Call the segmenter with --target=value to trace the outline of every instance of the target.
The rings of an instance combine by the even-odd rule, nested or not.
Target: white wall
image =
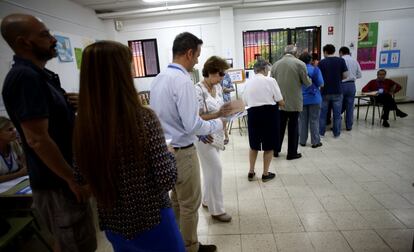
[[[80,6],[68,0],[51,1],[45,0],[15,0],[13,1],[5,0],[0,2],[0,17],[2,18],[13,13],[24,13],[36,16],[43,20],[47,27],[51,30],[52,34],[62,35],[70,38],[73,56],[74,57],[73,47],[83,48],[87,43],[93,42],[97,39],[107,39],[107,34],[106,27],[102,21],[96,17],[94,11]],[[75,56],[74,62],[62,63],[55,59],[49,61],[46,67],[59,74],[63,87],[68,91],[78,91],[79,73],[76,65]],[[0,88],[2,87],[4,79],[11,66],[13,53],[5,41],[1,37],[0,42]],[[2,102],[0,102],[0,113],[4,113]]]
[[[113,39],[125,44],[130,40],[157,38],[159,60],[161,70],[165,68],[172,59],[172,54],[171,50],[174,37],[180,32],[188,31],[203,39],[204,43],[199,63],[196,68],[201,69],[204,62],[210,55],[217,55],[227,58],[234,58],[234,67],[243,68],[242,32],[249,30],[299,27],[308,26],[322,26],[322,46],[328,43],[332,43],[338,48],[343,45],[349,46],[351,42],[356,46],[350,50],[355,58],[358,32],[358,23],[379,21],[379,34],[378,43],[387,38],[397,38],[401,46],[402,62],[403,67],[388,70],[390,76],[408,74],[408,82],[407,94],[414,100],[414,57],[407,57],[407,52],[414,52],[405,48],[414,41],[414,33],[410,32],[411,25],[414,21],[414,2],[410,0],[395,0],[391,2],[387,0],[346,0],[334,2],[314,3],[242,9],[223,8],[219,10],[173,15],[167,15],[127,20],[123,21],[123,31],[115,31],[113,20],[100,21],[93,11],[82,7],[68,0],[51,1],[45,0],[2,0],[0,4],[0,17],[13,12],[23,12],[37,15],[42,18],[52,31],[58,34],[69,36],[73,47],[83,47],[86,41],[106,38]],[[60,74],[63,86],[69,90],[77,90],[78,74],[75,62],[69,63],[60,63],[56,60],[52,60],[47,66]],[[1,38],[0,43],[0,76],[1,82],[9,69],[12,52]],[[152,78],[136,78],[135,83],[138,90],[149,90]],[[374,77],[377,71],[363,71],[363,78],[357,81],[358,88]],[[334,26],[334,35],[327,35],[327,26]]]
[[[389,37],[398,37],[400,45],[410,44],[414,39],[414,33],[410,33],[410,26],[414,21],[414,2],[410,0],[395,0],[391,2],[386,0],[344,0],[344,1],[290,5],[241,9],[223,8],[219,11],[200,12],[192,14],[169,15],[165,16],[137,19],[124,21],[124,30],[120,32],[113,32],[111,36],[122,43],[127,43],[128,40],[139,39],[156,38],[158,44],[161,70],[171,61],[171,47],[174,36],[183,31],[190,31],[204,40],[200,62],[197,68],[201,69],[204,61],[208,56],[215,54],[226,58],[230,57],[234,58],[234,68],[243,68],[242,32],[249,30],[284,28],[290,28],[308,26],[322,26],[322,46],[328,43],[334,44],[338,49],[344,45],[348,46],[352,43],[351,53],[356,57],[358,26],[359,22],[379,22],[379,32],[378,43]],[[414,57],[408,57],[406,48],[401,48],[401,67],[397,69],[389,69],[389,76],[402,75],[408,75],[407,95],[414,100]],[[356,82],[359,89],[377,74],[375,69],[370,71],[363,71],[363,78]],[[135,80],[136,85],[139,90],[145,90],[149,89],[152,78],[140,78]],[[328,26],[334,26],[334,34],[329,36],[327,30]],[[108,28],[113,28],[113,21],[107,21]],[[379,44],[378,54],[381,49]]]
[[[165,69],[172,60],[172,47],[175,36],[182,32],[188,31],[192,33],[203,40],[203,45],[199,62],[194,68],[201,69],[206,59],[213,55],[221,55],[221,49],[220,18],[219,11],[214,11],[191,14],[182,14],[178,16],[169,16],[153,17],[141,19],[127,20],[123,21],[123,28],[121,32],[112,32],[113,39],[125,44],[130,40],[149,39],[157,39],[159,62],[161,70]],[[135,78],[135,85],[138,90],[149,90],[151,82],[153,78]],[[106,24],[108,28],[114,27],[113,21],[107,21]]]
[[[379,67],[378,62],[381,45],[382,40],[389,39],[396,39],[398,43],[398,47],[401,51],[401,59],[400,68],[387,69],[387,76],[408,75],[407,92],[407,96],[414,100],[414,52],[411,45],[414,40],[414,32],[412,32],[412,25],[414,22],[414,1],[410,0],[396,0],[392,1],[384,0],[347,0],[346,6],[345,45],[349,45],[352,41],[356,46],[358,33],[357,27],[358,23],[369,22],[378,22],[379,24],[377,54],[377,68]],[[370,80],[376,78],[376,70],[367,70],[362,72],[362,78],[356,81],[358,91]],[[354,57],[356,57],[356,53],[353,53]]]

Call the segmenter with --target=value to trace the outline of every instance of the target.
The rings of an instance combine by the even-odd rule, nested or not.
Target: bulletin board
[[[245,70],[243,69],[231,69],[227,71],[233,83],[236,84],[243,83],[245,80],[246,79],[245,74]]]

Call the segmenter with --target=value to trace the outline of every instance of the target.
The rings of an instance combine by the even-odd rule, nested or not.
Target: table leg
[[[375,114],[376,102],[374,97],[373,101],[373,105],[372,116],[372,125],[374,125],[375,118]]]
[[[360,102],[360,97],[358,97],[357,100],[357,120],[359,120],[359,116]]]

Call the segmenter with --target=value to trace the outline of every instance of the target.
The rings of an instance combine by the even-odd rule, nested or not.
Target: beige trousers
[[[176,218],[177,224],[178,224],[184,241],[187,252],[197,252],[199,245],[197,233],[198,217],[198,212],[201,202],[200,168],[197,153],[195,147],[193,146],[189,148],[175,151],[175,156],[177,163],[177,171],[178,175],[176,184],[172,191],[171,196],[172,204]]]

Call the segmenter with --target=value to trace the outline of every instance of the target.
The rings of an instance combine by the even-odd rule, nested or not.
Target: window
[[[153,77],[157,75],[160,71],[159,64],[156,39],[148,39],[146,40],[140,40],[128,41],[129,46],[132,51],[133,59],[133,77]]]
[[[289,44],[296,44],[299,54],[306,51],[313,53],[317,53],[320,59],[321,39],[321,27],[300,27],[302,28],[288,29],[275,29],[264,31],[249,31],[243,32],[244,65],[246,69],[252,69],[256,60],[260,57],[268,61],[273,64],[283,56],[285,47]]]

